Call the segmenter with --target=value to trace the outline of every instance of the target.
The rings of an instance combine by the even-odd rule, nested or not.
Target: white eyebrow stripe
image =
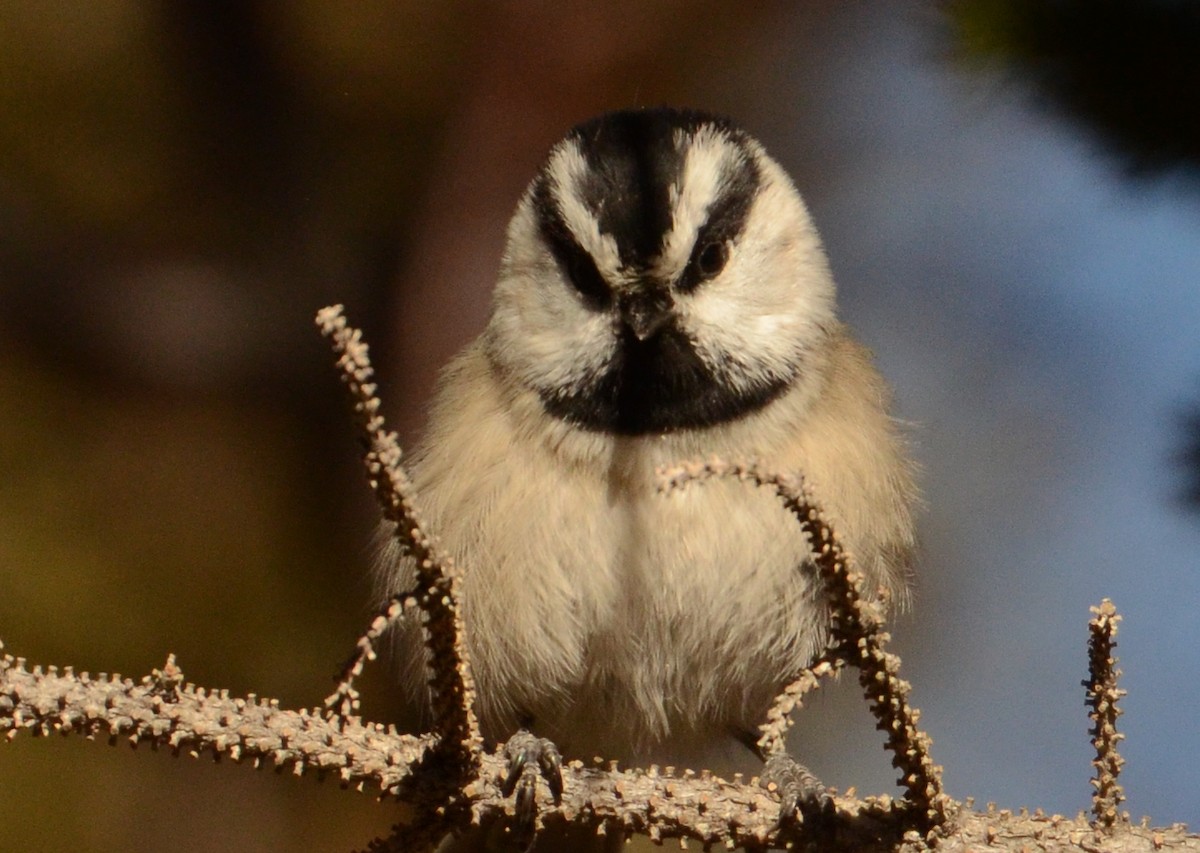
[[[678,182],[671,187],[672,227],[666,236],[655,272],[665,278],[672,278],[680,273],[690,257],[698,232],[707,220],[709,211],[722,192],[730,165],[741,156],[741,151],[725,134],[713,127],[703,127],[687,140],[681,131],[676,133],[676,146],[687,145],[686,157]]]
[[[601,275],[611,282],[617,282],[621,277],[621,260],[616,240],[611,236],[600,231],[597,216],[582,203],[582,185],[589,169],[587,161],[575,140],[568,140],[558,146],[552,155],[547,169],[552,194],[565,224],[578,244],[591,255]]]

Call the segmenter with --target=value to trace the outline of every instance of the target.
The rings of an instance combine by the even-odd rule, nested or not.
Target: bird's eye
[[[695,245],[689,260],[675,286],[679,292],[690,293],[702,284],[720,273],[728,262],[730,244],[726,241],[710,239]]]
[[[725,242],[710,242],[703,246],[696,258],[696,267],[701,278],[708,279],[718,274],[724,267],[728,259],[728,250]]]

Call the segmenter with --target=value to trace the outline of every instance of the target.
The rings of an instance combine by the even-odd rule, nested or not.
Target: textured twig
[[[845,664],[845,660],[837,655],[824,655],[814,664],[806,669],[776,697],[767,713],[766,722],[758,728],[762,735],[757,742],[758,752],[764,757],[785,751],[786,734],[793,724],[793,712],[803,706],[803,697],[818,686],[822,678],[837,674]]]
[[[243,698],[185,683],[172,655],[162,669],[136,682],[116,675],[76,673],[69,667],[26,668],[24,660],[5,655],[0,658],[0,730],[10,739],[23,729],[42,734],[75,732],[89,737],[106,736],[114,744],[123,738],[135,746],[145,743],[156,749],[163,747],[197,756],[206,751],[219,758],[293,768],[294,773],[336,774],[344,784],[398,794],[436,740],[431,736],[400,735],[393,728],[354,719],[331,718],[321,709],[295,711],[280,709],[278,701],[249,695]]]
[[[354,686],[354,680],[362,671],[366,662],[375,660],[377,656],[375,644],[389,627],[419,606],[415,592],[402,596],[393,596],[381,609],[365,632],[356,641],[355,650],[341,667],[337,680],[337,686],[334,692],[324,700],[324,707],[342,716],[349,716],[360,709],[359,693]]]
[[[138,682],[116,676],[96,676],[32,667],[7,655],[0,657],[0,733],[14,738],[18,732],[77,734],[151,746],[197,757],[204,753],[310,775],[331,774],[352,790],[394,793],[428,818],[400,828],[371,851],[415,849],[451,826],[495,821],[511,814],[512,803],[498,791],[506,767],[499,755],[481,755],[481,774],[448,803],[444,787],[454,783],[440,762],[428,762],[435,739],[398,734],[390,727],[331,717],[320,711],[283,711],[274,700],[233,697],[183,683],[182,673],[171,663]],[[538,793],[538,808],[547,821],[570,821],[611,832],[635,832],[662,839],[689,839],[704,845],[760,849],[771,841],[779,803],[754,781],[723,781],[706,773],[602,769],[571,762],[563,768],[567,783],[561,807],[555,809],[544,786]],[[979,850],[1102,853],[1172,850],[1200,853],[1200,838],[1179,825],[1164,828],[1124,825],[1114,834],[1096,834],[1085,817],[970,810],[968,802],[938,842],[939,853],[975,853]],[[859,800],[838,797],[832,823],[821,836],[823,849],[875,853],[927,853],[924,837],[911,830],[911,807],[884,797]],[[813,840],[803,829],[788,836],[799,847]]]
[[[1092,813],[1097,827],[1110,832],[1119,820],[1119,805],[1124,799],[1123,787],[1117,781],[1123,762],[1116,745],[1125,737],[1116,730],[1117,719],[1122,713],[1117,701],[1127,692],[1117,687],[1120,670],[1116,668],[1117,660],[1113,653],[1118,626],[1121,618],[1111,600],[1105,598],[1099,606],[1089,608],[1094,617],[1089,621],[1089,679],[1083,682],[1087,692],[1087,702],[1091,709],[1089,716],[1093,723],[1090,733],[1097,755],[1092,763],[1096,771],[1092,783],[1094,788]]]
[[[320,709],[293,711],[281,709],[275,700],[235,697],[187,684],[173,662],[139,681],[102,674],[95,677],[52,668],[27,668],[23,660],[0,656],[0,733],[14,738],[18,732],[77,734],[166,748],[198,757],[203,753],[306,773],[334,774],[344,785],[399,796],[427,818],[398,830],[392,837],[400,844],[458,827],[510,817],[513,800],[502,795],[499,784],[508,770],[503,755],[480,754],[481,774],[458,790],[461,778],[435,755],[436,737],[398,734],[393,728],[332,716]],[[772,832],[778,806],[760,786],[686,771],[680,776],[654,768],[642,772],[589,767],[575,760],[563,768],[567,783],[561,806],[555,807],[544,785],[535,793],[541,817],[648,834],[661,838],[687,838],[714,844],[761,844]],[[898,837],[900,824],[888,798],[870,801],[840,800],[843,831],[871,849],[884,849]]]
[[[844,654],[859,670],[859,680],[877,721],[877,728],[886,733],[893,765],[902,772],[898,781],[905,789],[910,803],[915,807],[917,822],[923,831],[943,825],[947,817],[948,801],[942,790],[941,770],[929,756],[930,737],[917,727],[919,712],[906,701],[912,685],[899,678],[900,658],[884,649],[890,635],[883,631],[880,607],[863,599],[860,589],[862,577],[850,569],[849,560],[834,531],[799,477],[766,470],[754,464],[737,464],[715,459],[659,470],[662,490],[676,489],[692,481],[717,476],[732,476],[773,488],[787,509],[795,515],[810,541],[813,562],[822,578],[831,608],[831,630],[835,643],[830,652]]]
[[[417,602],[426,615],[424,626],[429,659],[434,732],[440,737],[439,749],[467,773],[477,766],[481,740],[474,708],[474,691],[461,613],[461,590],[453,561],[435,544],[418,515],[414,488],[400,464],[401,452],[395,432],[385,431],[367,350],[360,331],[347,325],[340,304],[319,310],[315,321],[338,355],[337,365],[351,397],[363,440],[368,478],[386,519],[395,525],[394,535],[404,550],[414,559],[417,576]],[[372,656],[374,623],[345,672],[351,677],[361,667],[361,661]],[[399,614],[392,602],[384,610],[385,619]],[[352,685],[343,692],[353,703]]]

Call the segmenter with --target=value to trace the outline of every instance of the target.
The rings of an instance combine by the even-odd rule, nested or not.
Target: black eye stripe
[[[693,291],[723,268],[730,252],[743,232],[758,189],[760,178],[757,165],[751,158],[743,158],[721,184],[718,196],[710,206],[705,222],[699,229],[687,263],[676,283],[676,290],[685,293]],[[723,246],[725,254],[721,262],[714,267],[701,262],[714,244]]]
[[[584,297],[586,303],[595,310],[606,308],[612,304],[612,293],[607,283],[598,270],[591,256],[576,245],[572,244],[561,251],[554,251],[555,255],[575,289]]]
[[[571,190],[595,218],[601,233],[612,237],[623,267],[648,269],[659,256],[673,225],[672,187],[679,186],[693,144],[719,145],[728,149],[717,158],[723,162],[725,192],[753,194],[759,181],[750,136],[725,119],[698,111],[664,109],[622,111],[603,115],[574,128],[566,140],[588,166]]]
[[[591,255],[577,241],[564,220],[560,207],[554,198],[547,179],[543,177],[537,182],[533,192],[533,203],[542,236],[567,278],[592,309],[599,310],[612,305],[612,292]]]
[[[654,265],[674,224],[673,191],[683,178],[690,144],[729,146],[716,157],[721,173],[703,224],[692,238],[688,262],[673,281],[677,292],[690,293],[722,271],[741,236],[762,178],[751,139],[727,122],[686,112],[648,111],[611,114],[577,128],[564,143],[568,148],[553,154],[532,188],[532,200],[542,237],[571,284],[593,310],[612,306],[614,293],[591,255],[580,243],[567,222],[560,197],[565,191],[581,204],[600,232],[613,240],[622,267],[646,270]],[[582,175],[574,178],[559,156],[581,156],[588,164]],[[701,140],[701,127],[714,130],[718,137]],[[559,185],[565,178],[572,186]]]

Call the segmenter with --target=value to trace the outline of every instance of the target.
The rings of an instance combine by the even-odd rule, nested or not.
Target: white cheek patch
[[[492,341],[499,346],[493,351],[523,385],[541,390],[581,387],[604,372],[613,355],[615,344],[610,317],[586,310],[561,284],[557,289],[540,288],[536,279],[511,279],[502,281],[490,327]]]
[[[562,215],[563,220],[579,245],[593,258],[599,272],[610,282],[618,281],[621,274],[621,261],[616,241],[612,236],[601,233],[596,215],[583,204],[583,184],[590,169],[575,140],[569,140],[562,143],[553,151],[547,168],[553,197]]]
[[[705,364],[732,386],[744,388],[764,380],[791,376],[803,368],[806,353],[816,345],[835,316],[834,288],[826,259],[802,202],[786,177],[762,157],[763,179],[755,206],[724,270],[693,293],[679,297],[682,324]]]
[[[615,345],[609,316],[588,310],[563,281],[557,263],[541,241],[531,199],[528,195],[521,203],[510,225],[508,248],[494,295],[494,306],[488,334],[490,352],[526,387],[544,389],[575,386],[601,373],[611,359]]]
[[[554,312],[547,312],[543,317],[527,318],[524,327],[527,349],[523,356],[523,377],[530,386],[541,389],[575,389],[589,385],[605,371],[613,355],[614,341],[610,323],[604,318],[594,314],[574,319],[557,319]]]
[[[685,325],[697,353],[709,369],[726,383],[744,390],[766,380],[788,379],[800,368],[805,348],[802,344],[808,324],[788,306],[760,306],[733,293],[708,290],[697,296],[688,311]]]

